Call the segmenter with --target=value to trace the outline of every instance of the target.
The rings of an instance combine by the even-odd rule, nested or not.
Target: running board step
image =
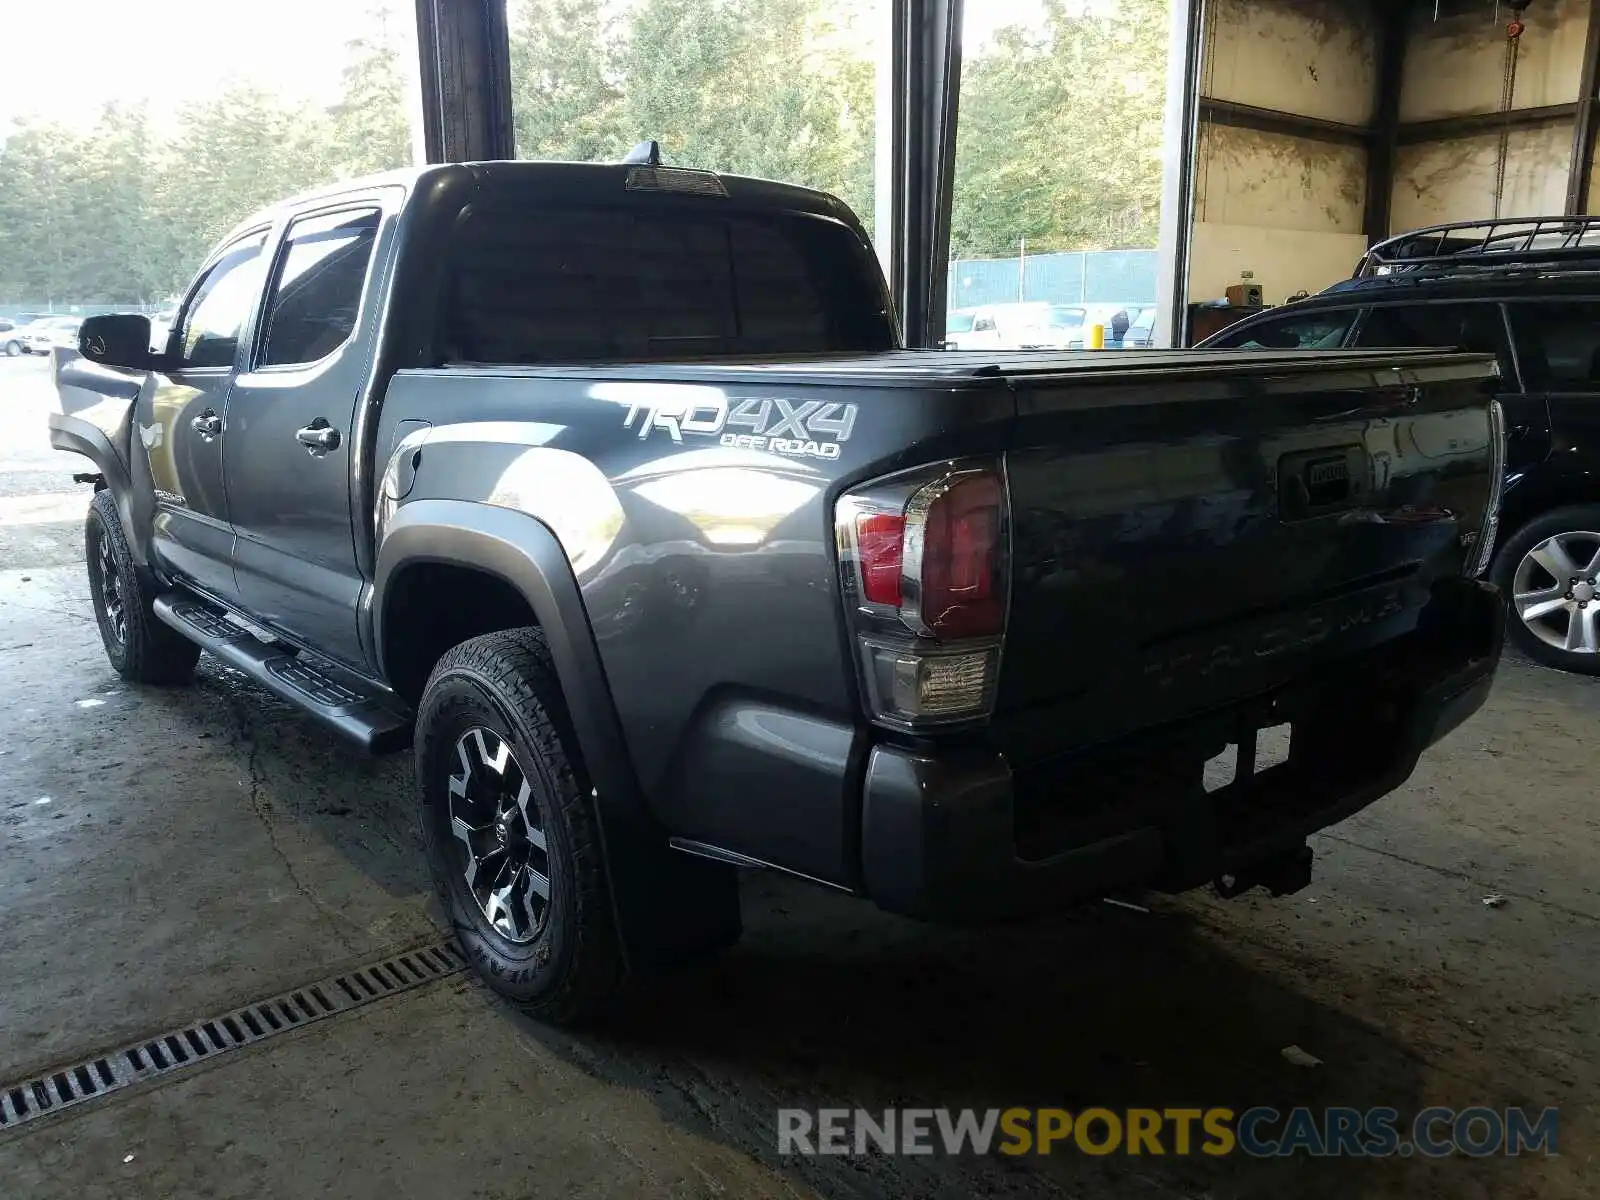
[[[356,742],[372,754],[405,750],[412,742],[412,716],[393,698],[348,674],[272,643],[268,645],[231,622],[219,608],[178,591],[157,597],[153,603],[154,613],[161,621],[284,700],[294,704],[332,730]]]

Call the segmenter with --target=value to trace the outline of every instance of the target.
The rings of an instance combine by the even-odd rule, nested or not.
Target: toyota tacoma
[[[613,1001],[632,977],[737,938],[739,868],[774,868],[930,921],[986,922],[1134,888],[1294,891],[1310,878],[1309,837],[1406,781],[1424,750],[1482,705],[1499,659],[1504,610],[1480,574],[1493,539],[1503,446],[1492,357],[1435,351],[1079,354],[907,351],[864,228],[838,199],[797,186],[663,167],[650,158],[616,165],[497,163],[430,166],[303,196],[249,218],[208,257],[159,349],[142,315],[87,318],[76,350],[54,350],[53,445],[93,459],[85,552],[94,608],[110,664],[131,682],[181,682],[205,650],[369,752],[414,750],[426,854],[455,934],[492,987],[543,1018],[575,1020]]]

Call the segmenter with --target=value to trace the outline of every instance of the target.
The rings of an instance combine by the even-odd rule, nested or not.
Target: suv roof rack
[[[1600,261],[1600,216],[1548,216],[1499,219],[1434,225],[1402,234],[1373,245],[1358,263],[1354,279],[1425,270],[1513,268],[1536,265],[1575,265]]]

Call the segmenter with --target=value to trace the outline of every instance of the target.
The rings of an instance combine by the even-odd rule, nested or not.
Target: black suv
[[[1457,347],[1496,354],[1501,364],[1507,443],[1505,490],[1492,577],[1510,600],[1512,640],[1531,657],[1558,668],[1600,675],[1600,280],[1600,217],[1516,218],[1437,226],[1405,234],[1373,246],[1353,276],[1312,297],[1246,319],[1199,344],[1209,348]],[[1449,447],[1399,447],[1431,458]]]

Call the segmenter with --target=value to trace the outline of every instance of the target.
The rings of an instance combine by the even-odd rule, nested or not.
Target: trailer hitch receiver
[[[1272,897],[1280,897],[1293,894],[1309,886],[1312,875],[1313,851],[1309,845],[1301,845],[1293,850],[1252,864],[1236,872],[1221,874],[1213,883],[1218,895],[1226,899],[1232,899],[1258,886],[1265,888]]]

